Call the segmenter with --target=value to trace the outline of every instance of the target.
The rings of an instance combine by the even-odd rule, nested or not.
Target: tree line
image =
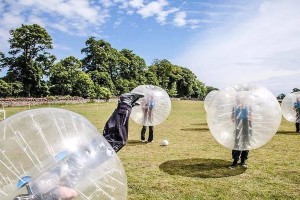
[[[0,79],[0,97],[40,97],[62,95],[77,96],[85,98],[94,98],[107,99],[130,91],[139,85],[148,84],[159,86],[167,91],[168,94],[172,97],[204,98],[208,92],[216,88],[210,87],[199,81],[194,73],[187,68],[173,64],[169,61],[165,59],[160,60],[156,59],[150,66],[147,66],[145,60],[128,49],[123,49],[119,51],[111,46],[111,44],[101,39],[97,40],[95,37],[91,37],[86,40],[85,45],[81,50],[83,57],[81,60],[73,56],[67,57],[58,61],[55,56],[48,51],[53,49],[52,39],[45,29],[37,24],[23,25],[18,28],[10,30],[10,37],[8,41],[10,46],[7,56],[0,51],[0,68],[7,68],[7,72],[5,76]]]

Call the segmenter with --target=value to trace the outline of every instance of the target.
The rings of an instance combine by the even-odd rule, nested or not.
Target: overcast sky
[[[189,68],[197,75],[198,79],[208,85],[222,89],[235,84],[246,83],[258,83],[271,90],[276,96],[281,93],[290,93],[294,87],[300,88],[300,0],[206,0],[190,1],[178,0],[174,1],[166,0],[51,0],[0,0],[0,51],[7,53],[9,46],[7,41],[10,36],[9,30],[19,27],[23,24],[30,24],[37,23],[46,29],[53,39],[54,48],[52,52],[60,59],[71,55],[81,59],[84,55],[79,52],[85,46],[85,42],[90,36],[94,36],[98,39],[103,39],[119,50],[126,48],[145,59],[149,66],[154,59],[168,59],[174,64]],[[5,69],[0,75],[4,75]]]

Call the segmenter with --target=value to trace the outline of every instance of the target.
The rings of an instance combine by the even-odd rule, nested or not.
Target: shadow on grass
[[[190,125],[198,126],[205,125],[203,126],[208,126],[208,124],[206,123],[194,123],[196,124],[192,124]]]
[[[289,135],[300,135],[300,134],[294,131],[279,131],[275,134]]]
[[[186,131],[206,131],[210,130],[207,128],[183,128],[185,129],[181,129],[179,130]]]
[[[130,146],[143,145],[148,144],[146,142],[144,143],[139,140],[128,140],[127,144],[125,145]]]
[[[224,177],[235,176],[244,173],[246,170],[246,168],[242,168],[238,166],[238,167],[234,169],[230,169],[231,162],[223,160],[217,159],[210,159],[196,158],[192,158],[194,159],[172,160],[163,163],[159,166],[160,170],[161,170],[171,175],[177,175],[189,177],[202,178],[220,178]]]

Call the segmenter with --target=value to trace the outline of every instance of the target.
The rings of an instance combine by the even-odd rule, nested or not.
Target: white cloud
[[[156,17],[156,19],[159,23],[164,24],[166,23],[166,20],[169,14],[173,13],[179,10],[177,9],[179,8],[167,8],[165,7],[169,5],[168,1],[164,0],[156,0],[158,1],[153,1],[144,6],[136,12],[139,14],[144,18],[152,17]]]
[[[140,9],[138,8],[142,8],[144,5],[144,4],[143,0],[133,0],[129,1],[129,3],[130,7]]]
[[[156,15],[163,10],[163,8],[167,5],[169,4],[164,0],[158,0],[160,1],[155,1],[151,2],[148,4],[144,6],[139,10],[138,11],[139,14],[144,18],[150,17]]]
[[[81,0],[65,0],[67,1],[57,0],[46,1],[42,0],[11,0],[0,3],[0,10],[2,10],[0,18],[0,32],[7,32],[12,29],[21,26],[21,24],[29,24],[36,23],[46,28],[48,27],[71,34],[84,35],[90,34],[103,24],[104,24],[109,17],[109,13],[106,9],[102,9],[91,1]],[[0,34],[0,41],[6,43],[9,37],[9,34]]]
[[[114,5],[114,2],[111,0],[100,0],[100,3],[106,8],[110,7]]]
[[[177,11],[179,10],[176,8],[171,8],[171,9],[164,11],[159,12],[157,15],[156,19],[159,23],[164,24],[166,23],[168,15]]]
[[[184,12],[177,12],[175,17],[174,20],[173,19],[175,25],[181,27],[186,25],[186,13]]]
[[[209,30],[204,34],[197,36],[188,44],[188,48],[175,59],[175,62],[192,69],[199,79],[209,85],[221,88],[239,83],[256,82],[266,83],[268,87],[275,89],[271,84],[277,79],[282,80],[286,77],[293,76],[293,74],[300,73],[300,62],[299,58],[300,54],[300,2],[297,0],[281,0],[273,1],[265,0],[245,19],[236,24],[236,18],[232,21],[225,23],[223,27]],[[300,84],[300,79],[294,79],[295,86]],[[273,80],[272,82],[264,80]],[[235,22],[234,26],[231,22]]]
[[[186,12],[182,11],[178,11],[180,12],[176,12],[176,14],[173,20],[173,24],[178,27],[185,27],[187,26],[191,28],[192,29],[198,28],[200,23],[202,22],[203,23],[207,23],[207,21],[206,20],[192,19],[187,19],[187,15]]]

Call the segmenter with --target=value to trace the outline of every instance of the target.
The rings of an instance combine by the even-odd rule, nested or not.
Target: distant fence
[[[86,99],[79,97],[46,97],[44,98],[0,98],[0,106],[3,107],[7,107],[26,106],[42,105],[46,104],[76,104],[92,102],[106,102],[105,100],[97,99]],[[111,99],[108,101],[116,101],[116,99]]]
[[[92,102],[117,102],[118,98],[117,97],[109,99],[108,101],[101,99],[87,99],[80,97],[66,97],[60,96],[62,97],[57,96],[59,97],[55,97],[35,98],[26,98],[22,97],[18,98],[0,98],[0,111],[1,113],[1,108],[6,107],[7,107],[30,106],[50,104],[78,104]],[[204,99],[190,98],[172,98],[170,99],[174,101],[183,100],[188,100],[201,101]]]

